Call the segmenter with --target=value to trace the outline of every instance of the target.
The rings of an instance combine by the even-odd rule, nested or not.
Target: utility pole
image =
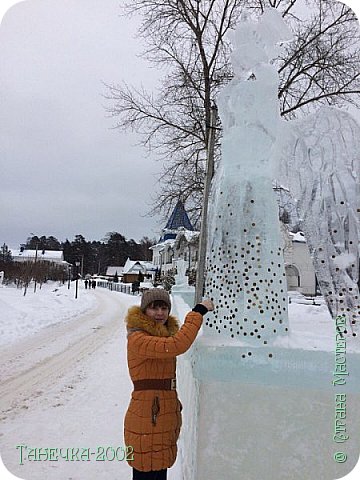
[[[37,264],[38,250],[38,243],[36,243],[36,250],[35,254],[34,269],[35,276],[34,287],[34,293],[36,293],[37,282],[36,277],[37,273],[36,268]]]
[[[210,128],[207,152],[207,165],[203,201],[201,220],[201,226],[199,242],[199,255],[197,268],[195,298],[195,304],[201,302],[203,295],[205,277],[204,279],[205,271],[206,250],[207,244],[207,226],[208,204],[211,182],[214,172],[214,156],[215,136],[218,113],[216,105],[213,105],[211,109]]]
[[[71,273],[72,266],[68,265],[68,289],[70,289]]]
[[[38,240],[36,240],[36,248],[34,264],[34,293],[36,293],[37,283],[36,277],[37,273],[36,268],[37,264],[38,252]],[[29,233],[34,237],[35,235],[33,233]],[[36,238],[38,238],[37,235]]]

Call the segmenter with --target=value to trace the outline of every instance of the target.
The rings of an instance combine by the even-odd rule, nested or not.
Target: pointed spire
[[[185,209],[183,203],[181,199],[179,199],[164,229],[172,230],[176,230],[182,227],[188,230],[193,231],[194,229],[192,225]]]

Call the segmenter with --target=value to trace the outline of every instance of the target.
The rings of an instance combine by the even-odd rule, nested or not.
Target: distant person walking
[[[85,289],[87,289],[88,285],[88,280],[86,279],[84,283],[85,285]]]
[[[168,293],[163,289],[154,288],[144,292],[141,301],[141,306],[130,306],[125,320],[128,334],[127,355],[129,373],[134,386],[129,406],[124,419],[124,436],[126,446],[133,450],[133,460],[127,461],[133,469],[133,480],[167,480],[167,468],[174,464],[177,454],[177,442],[182,422],[181,414],[182,406],[176,393],[176,357],[189,349],[195,339],[203,321],[203,315],[214,308],[212,300],[204,300],[186,315],[184,324],[179,328],[178,319],[170,314],[171,301]]]
[[[94,280],[93,279],[91,283],[92,289],[95,289],[96,287],[96,281]]]

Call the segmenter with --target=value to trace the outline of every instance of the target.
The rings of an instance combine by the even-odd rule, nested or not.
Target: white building
[[[57,264],[65,265],[69,262],[64,261],[63,251],[45,250],[38,249],[37,251],[35,250],[21,249],[19,250],[15,249],[11,249],[11,253],[13,260],[18,262],[31,261],[45,261]]]
[[[153,264],[163,275],[170,271],[175,272],[175,261],[181,258],[185,260],[188,264],[188,269],[196,269],[198,252],[199,232],[195,231],[191,223],[181,200],[179,200],[176,205],[164,229],[158,243],[150,247],[153,252]]]
[[[105,276],[111,278],[117,275],[120,280],[121,275],[122,276],[124,268],[123,266],[108,266],[106,272]]]
[[[316,291],[316,278],[312,260],[306,241],[304,234],[301,232],[296,233],[286,232],[289,238],[285,239],[284,257],[288,291],[297,291],[305,295],[315,295]]]
[[[196,231],[190,231],[183,228],[179,230],[175,239],[174,247],[174,255],[176,260],[181,259],[185,260],[187,263],[187,268],[190,270],[196,270],[198,257],[199,245],[200,232]]]

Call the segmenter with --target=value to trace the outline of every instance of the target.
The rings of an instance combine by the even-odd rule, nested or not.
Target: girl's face
[[[164,324],[165,324],[168,319],[169,313],[169,309],[167,305],[163,302],[153,302],[146,308],[145,313],[146,315],[157,322]]]

